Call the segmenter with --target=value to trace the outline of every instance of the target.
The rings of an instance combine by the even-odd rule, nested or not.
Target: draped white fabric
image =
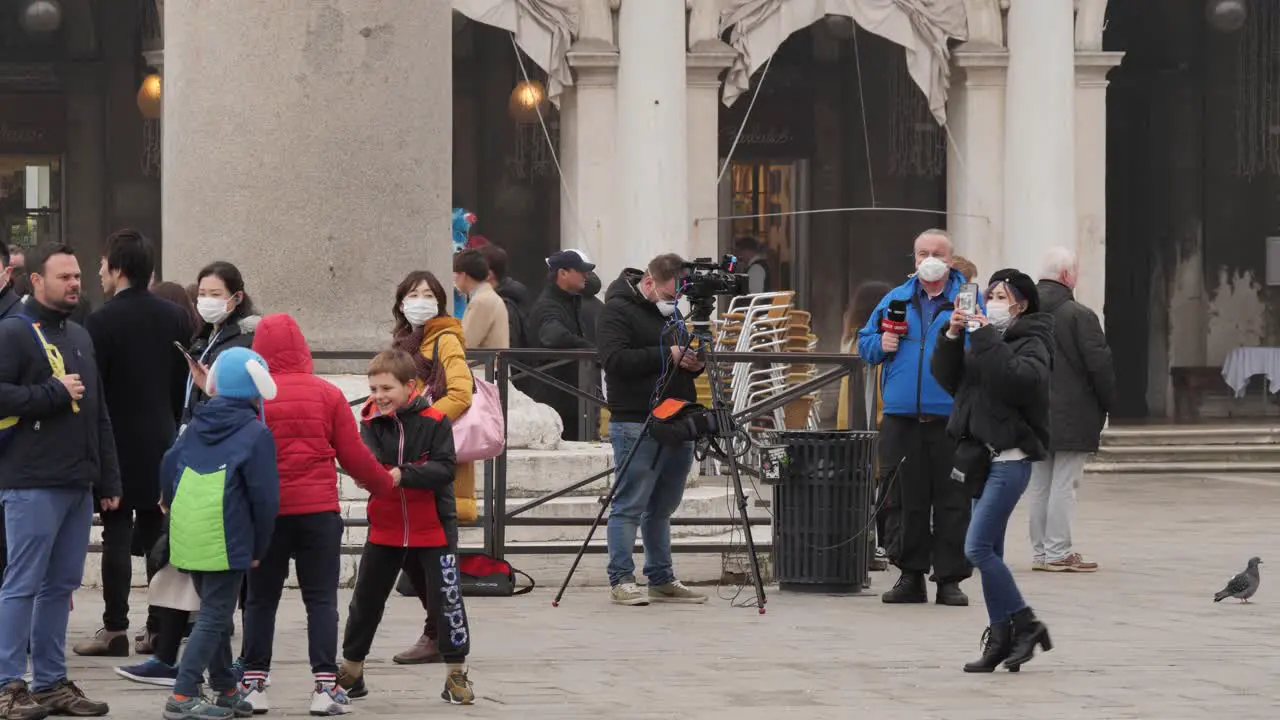
[[[559,97],[565,87],[573,84],[571,70],[566,57],[577,28],[577,0],[453,0],[453,8],[474,21],[506,30],[513,33],[520,48],[541,68],[548,74],[547,98],[558,106]]]
[[[730,105],[750,88],[750,78],[772,56],[788,36],[828,15],[848,16],[859,26],[904,48],[910,76],[926,95],[931,112],[939,124],[945,123],[950,74],[948,39],[967,40],[967,22],[963,0],[730,0],[721,16],[720,31],[732,28],[730,42],[739,55],[727,74],[723,95],[724,105]]]

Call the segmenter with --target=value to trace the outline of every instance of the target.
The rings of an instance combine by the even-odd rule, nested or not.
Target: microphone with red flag
[[[890,333],[902,336],[906,335],[908,330],[907,317],[907,305],[905,300],[891,300],[880,324],[880,333]]]

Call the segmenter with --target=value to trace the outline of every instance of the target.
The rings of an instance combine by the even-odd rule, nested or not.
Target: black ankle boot
[[[982,642],[982,655],[979,659],[964,666],[964,673],[989,673],[994,671],[1010,654],[1012,647],[1012,624],[1007,621],[992,625],[984,631]],[[1009,669],[1013,672],[1018,672],[1018,667]]]
[[[1013,647],[1003,665],[1012,671],[1032,659],[1038,645],[1043,652],[1052,650],[1052,643],[1047,626],[1036,618],[1032,609],[1028,607],[1019,611],[1012,616],[1013,635]]]
[[[916,573],[904,571],[893,588],[882,595],[882,602],[890,604],[927,603],[928,599],[923,573]]]
[[[938,582],[935,603],[941,605],[960,607],[964,607],[969,605],[969,599],[965,593],[960,589],[959,583],[955,582]]]

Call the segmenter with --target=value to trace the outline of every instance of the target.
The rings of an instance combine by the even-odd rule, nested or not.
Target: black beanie
[[[1001,269],[992,274],[988,284],[988,288],[1000,283],[1006,284],[1014,292],[1016,299],[1027,302],[1026,313],[1032,313],[1039,312],[1039,298],[1035,282],[1027,275],[1015,269]]]

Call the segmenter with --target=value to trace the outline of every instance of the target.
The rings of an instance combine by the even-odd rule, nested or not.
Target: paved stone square
[[[1254,604],[1213,603],[1210,596],[1255,553],[1280,567],[1280,477],[1087,476],[1075,536],[1078,549],[1104,565],[1098,574],[1071,576],[1030,572],[1024,508],[1012,520],[1008,545],[1023,592],[1050,627],[1057,647],[1014,674],[965,675],[959,667],[974,656],[985,619],[977,578],[965,585],[975,603],[967,609],[882,605],[875,595],[835,597],[772,593],[766,616],[717,599],[702,607],[613,608],[600,588],[572,588],[559,609],[550,607],[551,589],[516,598],[469,600],[473,621],[472,676],[480,698],[473,708],[448,707],[438,700],[442,667],[394,667],[388,658],[419,634],[421,612],[414,600],[393,598],[369,667],[371,697],[356,704],[358,715],[389,720],[438,716],[489,718],[779,718],[788,713],[797,720],[864,717],[911,720],[1087,720],[1275,717],[1280,707],[1280,583],[1263,566],[1263,584]],[[271,716],[303,717],[309,688],[304,615],[297,592],[288,592],[278,627]],[[116,718],[158,717],[164,691],[117,680],[105,659],[72,658],[73,674],[93,696],[110,700]],[[80,592],[72,624],[73,640],[96,629],[101,605],[94,590]],[[892,583],[892,575],[875,573],[875,593]],[[557,577],[538,577],[542,586],[556,586]]]

